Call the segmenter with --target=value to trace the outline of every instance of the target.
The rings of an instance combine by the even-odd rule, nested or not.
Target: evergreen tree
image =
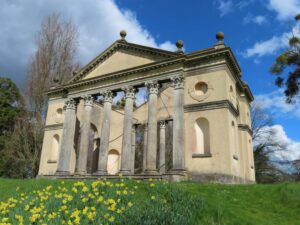
[[[271,73],[278,76],[275,83],[279,87],[285,86],[285,90],[286,100],[289,103],[293,103],[298,98],[299,101],[300,79],[300,37],[295,34],[300,28],[293,30],[293,36],[289,40],[289,48],[277,57],[275,62],[271,68]],[[297,22],[300,21],[300,13],[295,18]]]

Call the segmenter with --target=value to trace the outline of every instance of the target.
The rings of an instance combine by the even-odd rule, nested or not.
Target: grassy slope
[[[228,224],[232,225],[237,224],[257,224],[284,225],[282,224],[295,225],[300,224],[300,183],[295,183],[272,185],[231,185],[203,184],[188,182],[181,183],[171,183],[164,186],[156,185],[158,195],[161,188],[176,190],[187,192],[191,196],[196,196],[201,198],[203,202],[200,208],[190,207],[193,217],[193,224]],[[0,179],[0,202],[10,197],[16,196],[16,188],[18,187],[23,192],[29,192],[35,189],[40,189],[50,184],[55,185],[59,185],[60,181],[52,180],[18,180]],[[149,210],[150,204],[145,204],[149,199],[147,184],[142,183],[139,188],[136,197],[136,205],[140,207],[133,213],[140,214],[142,210]],[[72,181],[69,181],[64,184],[71,187]],[[177,207],[176,204],[173,203],[172,207]]]

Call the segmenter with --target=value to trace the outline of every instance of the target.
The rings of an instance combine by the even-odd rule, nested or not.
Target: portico
[[[181,136],[183,131],[184,118],[184,114],[182,102],[182,96],[177,94],[178,88],[183,89],[184,78],[180,73],[177,75],[172,75],[169,79],[160,81],[158,80],[150,80],[134,86],[130,85],[128,86],[111,88],[98,92],[88,92],[90,93],[79,97],[69,97],[64,106],[65,110],[65,117],[68,118],[64,123],[63,128],[62,142],[68,143],[68,146],[62,144],[59,151],[60,155],[58,159],[58,167],[55,174],[60,176],[65,175],[71,175],[72,173],[69,166],[71,158],[71,144],[75,137],[76,119],[77,105],[82,98],[84,105],[81,117],[81,132],[79,146],[78,157],[75,168],[76,168],[74,175],[81,176],[91,175],[94,176],[102,176],[109,175],[107,171],[108,156],[110,137],[110,129],[112,108],[112,104],[115,93],[123,91],[125,99],[122,142],[120,172],[123,175],[135,175],[134,167],[135,159],[135,123],[133,119],[133,107],[137,88],[146,87],[148,91],[148,113],[147,128],[147,138],[145,151],[146,163],[143,167],[143,173],[136,173],[143,176],[152,175],[162,175],[166,174],[165,165],[165,120],[159,121],[157,117],[157,100],[160,83],[168,83],[175,87],[174,92],[178,97],[174,99],[174,105],[178,111],[174,121],[175,126],[173,132],[176,138]],[[100,143],[97,171],[91,174],[87,172],[87,165],[89,134],[90,125],[95,99],[98,99],[103,96],[103,106]],[[173,164],[175,167],[171,170],[184,172],[184,142],[181,140],[173,144],[174,148]],[[157,140],[158,132],[159,125],[159,140]],[[159,155],[157,157],[157,151],[159,151]],[[159,148],[156,147],[159,142]],[[178,110],[181,106],[182,110]],[[158,162],[160,166],[157,167]],[[184,179],[184,173],[182,175]]]

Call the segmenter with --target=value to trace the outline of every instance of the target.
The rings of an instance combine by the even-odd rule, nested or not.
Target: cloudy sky
[[[149,1],[133,0],[7,0],[1,0],[0,15],[0,75],[11,77],[22,89],[26,79],[26,67],[31,56],[35,50],[34,40],[42,19],[54,12],[59,12],[64,19],[70,19],[78,26],[80,34],[79,49],[76,59],[83,65],[108,46],[119,37],[119,31],[124,29],[128,32],[127,41],[174,51],[174,44],[177,39],[184,39],[186,52],[192,51],[211,46],[215,43],[215,33],[222,30],[225,34],[225,43],[233,49],[242,68],[243,78],[250,86],[258,102],[273,115],[275,124],[274,128],[279,139],[286,143],[292,151],[293,158],[299,156],[300,146],[300,105],[287,105],[284,100],[282,92],[274,86],[274,76],[270,75],[269,69],[278,53],[287,47],[288,39],[291,30],[298,35],[299,31],[293,18],[295,14],[300,13],[300,0],[215,0],[211,1],[181,0],[174,1],[166,0],[155,0]]]

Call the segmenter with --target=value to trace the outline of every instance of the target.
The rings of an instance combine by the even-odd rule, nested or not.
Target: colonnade
[[[166,123],[165,121],[157,121],[157,104],[159,91],[159,85],[158,81],[148,81],[144,83],[148,90],[148,120],[145,128],[144,139],[143,170],[144,174],[153,175],[166,173],[165,164],[165,156],[166,146],[165,135]],[[184,128],[184,78],[182,74],[171,78],[174,88],[173,139],[173,165],[172,170],[177,173],[185,171]],[[125,94],[125,103],[123,129],[123,133],[120,172],[125,175],[134,175],[135,135],[135,126],[133,123],[133,106],[135,98],[135,88],[130,85],[122,89]],[[70,175],[71,154],[73,149],[76,120],[76,103],[75,99],[69,98],[65,103],[65,116],[57,170],[56,175]],[[107,175],[107,166],[111,118],[112,101],[114,96],[113,90],[106,90],[100,94],[104,97],[103,113],[98,164],[97,170],[93,175]],[[82,97],[84,101],[84,108],[82,116],[82,121],[81,132],[77,163],[75,169],[75,173],[81,175],[87,174],[87,162],[90,124],[94,100],[94,96],[87,95]],[[159,168],[157,168],[157,141],[158,122],[159,122]]]

